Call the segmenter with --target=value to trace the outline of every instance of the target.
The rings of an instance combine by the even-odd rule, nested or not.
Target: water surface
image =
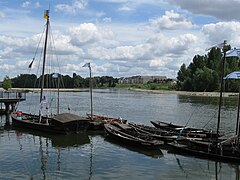
[[[166,150],[162,150],[162,154],[158,152],[152,152],[144,151],[113,142],[105,138],[102,132],[96,133],[90,132],[64,136],[62,135],[52,135],[11,128],[11,121],[5,116],[0,116],[0,179],[92,179],[96,180],[101,179],[180,179],[192,179],[196,180],[209,179],[239,179],[239,166],[232,164],[218,162],[173,154],[169,154]],[[134,92],[126,90],[101,89],[99,90],[94,90],[93,98],[94,106],[94,113],[104,115],[115,117],[121,117],[129,121],[151,125],[150,120],[161,120],[174,123],[198,127],[203,127],[216,130],[217,113],[218,107],[218,98],[181,96],[173,94],[152,94],[140,92]],[[89,92],[65,92],[61,94],[61,112],[70,112],[80,115],[84,115],[90,112],[89,105]],[[237,103],[237,98],[232,97],[224,99],[224,106],[222,112],[222,117],[221,130],[224,130],[227,136],[233,135],[235,130]],[[38,101],[38,93],[31,93],[27,95],[27,100],[18,105],[18,110],[29,111],[38,111],[38,106],[34,107],[34,100]]]

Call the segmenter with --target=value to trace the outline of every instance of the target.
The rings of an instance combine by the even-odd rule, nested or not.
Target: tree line
[[[206,92],[219,91],[220,87],[221,77],[221,71],[222,67],[223,55],[220,48],[212,48],[205,56],[195,55],[191,63],[187,66],[183,63],[178,72],[177,80],[177,87],[176,85],[177,90]],[[232,72],[240,69],[240,61],[235,57],[227,57],[225,62],[225,66],[224,77]],[[224,80],[224,87],[225,91],[234,92],[239,91],[239,80]],[[229,46],[225,49],[229,50],[232,48]]]
[[[11,79],[9,77],[5,77],[3,83],[6,86],[10,86],[14,88],[35,88],[40,87],[41,82],[42,80],[42,76],[38,77],[34,74],[21,74]],[[75,74],[74,72],[72,78],[68,75],[60,75],[59,80],[60,78],[60,86],[58,87],[65,88],[88,88],[90,83],[90,78],[84,78],[79,75]],[[92,78],[92,83],[93,87],[101,88],[102,87],[115,87],[118,80],[117,78],[114,78],[110,76],[98,76]],[[57,87],[58,81],[56,78],[53,78],[52,74],[48,74],[44,75],[44,87],[50,88],[54,88]]]

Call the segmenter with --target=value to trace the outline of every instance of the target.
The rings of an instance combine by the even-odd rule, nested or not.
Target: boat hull
[[[187,127],[171,124],[173,123],[168,123],[160,121],[151,121],[152,124],[157,128],[171,132],[180,133],[181,133],[182,136],[194,137],[199,138],[213,138],[220,137],[224,135],[222,132],[218,133],[214,131],[198,128]]]
[[[240,164],[240,153],[239,151],[231,152],[220,152],[220,150],[214,151],[215,152],[200,150],[201,149],[192,148],[187,145],[177,143],[171,142],[173,143],[168,143],[169,148],[168,152],[170,153],[174,153],[193,156],[204,159],[208,159],[216,161],[227,162],[235,163]]]
[[[39,116],[36,116],[27,114],[23,114],[23,118],[21,119],[17,118],[16,114],[14,113],[11,114],[12,120],[12,125],[16,127],[18,127],[30,129],[39,131],[52,133],[59,134],[67,134],[76,133],[81,131],[85,131],[88,127],[89,126],[89,122],[87,121],[76,121],[64,123],[57,123],[52,119],[50,118],[48,119],[49,123],[44,122],[40,123],[39,122]],[[43,120],[41,121],[46,121],[43,117]]]
[[[158,140],[154,141],[155,140],[148,141],[134,136],[125,132],[121,131],[121,129],[117,128],[116,127],[116,126],[109,124],[104,124],[105,130],[106,132],[110,138],[125,144],[127,145],[136,147],[146,149],[159,149],[160,151],[159,147],[163,145],[163,142],[157,141]]]

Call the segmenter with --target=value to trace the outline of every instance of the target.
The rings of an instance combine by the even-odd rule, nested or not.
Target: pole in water
[[[92,76],[90,63],[89,63],[90,77],[90,98],[91,112],[91,121],[93,118],[93,105],[92,92],[92,87],[93,89],[92,85],[93,87],[92,80]]]
[[[93,87],[92,78],[92,74],[91,69],[90,62],[85,64],[81,67],[88,67],[90,72],[89,86],[90,88],[90,104],[91,118],[92,121],[93,117],[92,119],[93,116],[93,105],[92,90],[92,85]]]

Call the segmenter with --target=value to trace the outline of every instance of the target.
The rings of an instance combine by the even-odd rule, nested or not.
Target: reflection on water
[[[192,179],[196,180],[209,179],[219,179],[239,180],[239,166],[225,163],[217,163],[213,161],[172,154],[168,154],[166,150],[162,150],[163,155],[155,152],[148,152],[133,148],[105,139],[102,133],[95,133],[91,132],[69,135],[65,136],[61,135],[51,135],[28,130],[14,129],[11,126],[11,118],[4,116],[0,116],[0,156],[1,160],[0,167],[0,179],[140,179]],[[201,127],[205,126],[210,129],[215,129],[216,125],[216,112],[218,108],[218,98],[189,97],[170,94],[154,94],[134,92],[125,90],[112,90],[94,90],[94,113],[116,117],[121,117],[130,121],[151,125],[150,120],[162,120],[179,124],[187,124],[191,126]],[[89,112],[89,92],[63,92],[62,97],[61,112],[68,112],[67,105],[71,105],[71,113],[83,115]],[[225,131],[227,135],[231,135],[235,130],[237,102],[237,98],[226,98],[223,106],[221,129]],[[24,111],[28,111],[28,105],[32,106],[32,100],[28,97],[26,102],[19,104],[19,108]],[[37,96],[35,93],[30,96]]]
[[[113,140],[109,138],[106,138],[105,140],[117,146],[121,146],[119,147],[125,148],[131,151],[146,155],[147,156],[158,159],[159,158],[163,157],[163,155],[161,151],[159,150],[151,150],[141,149],[136,147],[130,146],[128,146],[124,143],[118,142]]]

